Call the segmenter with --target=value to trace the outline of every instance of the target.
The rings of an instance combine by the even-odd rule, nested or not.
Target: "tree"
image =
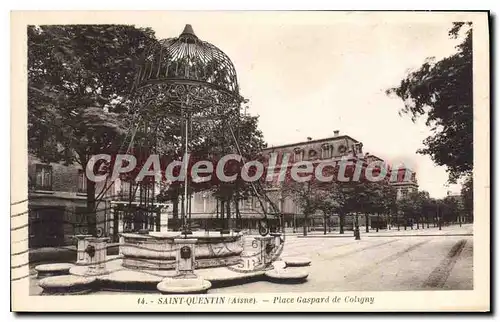
[[[464,175],[471,173],[473,166],[473,137],[472,72],[472,22],[455,22],[449,33],[450,37],[456,39],[460,37],[460,32],[465,29],[465,36],[460,44],[456,46],[456,53],[439,61],[435,62],[433,58],[428,58],[419,69],[411,72],[403,79],[397,87],[391,88],[385,92],[389,95],[395,95],[404,101],[404,108],[400,109],[400,114],[409,114],[414,122],[420,116],[426,116],[426,125],[431,127],[432,134],[424,140],[424,148],[416,151],[421,154],[430,156],[437,165],[446,166],[449,174],[449,181],[454,182]]]
[[[366,187],[366,182],[361,181],[349,181],[347,182],[335,182],[329,189],[329,196],[332,201],[332,207],[339,216],[339,233],[342,234],[344,233],[345,216],[350,213],[354,213],[357,214],[365,212],[368,208],[368,201],[369,199]]]
[[[366,216],[366,226],[367,224],[366,232],[369,232],[368,225],[368,218],[369,214],[373,214],[377,216],[376,232],[380,231],[379,230],[380,222],[380,216],[382,215],[391,213],[396,201],[396,190],[385,181],[375,182],[371,182],[367,181],[362,187],[365,191],[360,194],[362,196],[366,196],[365,198],[361,198],[359,204],[361,208],[365,210]]]
[[[78,164],[85,168],[91,156],[102,153],[113,154],[121,150],[124,137],[127,133],[130,123],[130,116],[127,112],[130,108],[129,92],[135,76],[135,67],[148,43],[154,41],[154,32],[150,29],[143,29],[128,25],[45,25],[43,26],[28,26],[28,150],[45,162],[63,162],[67,164]],[[96,234],[96,187],[95,182],[87,178],[87,218],[90,234]]]
[[[282,186],[282,195],[288,197],[292,197],[297,205],[302,209],[304,216],[303,235],[307,236],[308,225],[310,216],[314,214],[316,211],[321,210],[321,206],[325,206],[322,202],[322,197],[324,197],[324,190],[320,189],[320,186],[316,185],[314,181],[310,180],[306,182],[299,182],[292,180],[285,180]]]
[[[422,217],[425,218],[425,222],[427,223],[427,228],[429,228],[429,224],[436,215],[436,201],[433,199],[427,196],[427,197],[423,199],[422,210]],[[422,223],[422,227],[423,225],[425,223]]]
[[[424,210],[424,205],[426,201],[429,197],[428,192],[424,191],[413,191],[402,198],[398,200],[398,210],[400,210],[404,216],[404,223],[405,231],[407,226],[408,222],[412,222],[412,230],[413,228],[413,222],[416,221],[418,229],[422,218],[422,214]]]
[[[466,216],[471,220],[473,217],[473,179],[472,175],[469,175],[465,180],[462,186],[461,193],[463,208],[464,211]]]
[[[461,209],[458,199],[453,196],[448,196],[443,199],[442,203],[443,207],[443,210],[442,210],[444,222],[448,223],[455,222],[458,220],[461,213]]]
[[[331,193],[328,188],[332,188],[325,185],[321,185],[319,190],[314,191],[314,195],[313,195],[311,203],[315,205],[315,208],[323,213],[323,231],[325,236],[327,233],[328,223],[329,217],[337,211],[338,207],[338,202],[332,198]]]
[[[224,225],[229,222],[232,206],[237,216],[239,215],[239,201],[256,194],[250,183],[243,180],[241,176],[241,169],[244,163],[249,160],[259,160],[262,149],[266,147],[262,133],[258,127],[258,117],[249,115],[237,114],[237,109],[234,118],[229,120],[221,116],[213,117],[209,119],[193,121],[190,128],[189,145],[190,158],[188,168],[198,161],[213,161],[215,170],[216,163],[224,155],[234,153],[242,156],[242,163],[232,160],[226,163],[224,173],[228,176],[236,175],[236,180],[228,182],[220,181],[216,175],[212,175],[209,181],[197,182],[188,174],[187,180],[188,186],[188,194],[204,191],[214,195],[220,203],[220,213],[223,218],[228,219],[223,221]],[[173,209],[174,229],[179,229],[177,222],[179,211],[179,205],[183,200],[183,191],[184,181],[177,181],[168,184],[167,188],[159,194],[159,200],[173,202]],[[179,160],[183,158],[182,140],[173,137],[170,142],[177,141],[175,148],[170,148],[171,159]],[[264,193],[261,188],[257,190],[261,198]],[[259,188],[258,182],[253,186]],[[250,175],[255,168],[249,170]],[[171,127],[168,132],[174,132]],[[182,129],[178,127],[178,133]],[[222,227],[223,230],[229,227]]]
[[[384,181],[384,182],[379,183],[376,192],[378,192],[374,195],[373,210],[379,220],[381,214],[392,215],[396,210],[397,192],[395,188]],[[377,225],[376,230],[378,233],[379,229],[379,225]]]

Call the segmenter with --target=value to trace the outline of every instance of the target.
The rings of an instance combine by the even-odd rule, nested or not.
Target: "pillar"
[[[195,245],[198,239],[194,238],[178,238],[173,240],[176,247],[176,278],[197,278],[194,272],[195,266]]]
[[[166,207],[162,207],[160,211],[160,232],[167,232],[168,230],[168,206],[164,206]]]
[[[118,213],[115,209],[113,210],[115,215],[118,216],[118,224],[117,231],[119,236],[122,232],[123,234],[124,226],[123,218],[124,216],[124,212],[122,211],[118,211]]]
[[[123,247],[125,244],[125,238],[121,233],[119,236],[119,255],[123,255]]]
[[[85,239],[92,237],[92,235],[75,235],[74,237],[77,241],[77,259],[76,263],[79,264],[83,264],[87,263],[91,260],[90,259],[86,253],[85,250],[89,242]]]
[[[88,256],[89,260],[88,265],[88,274],[93,275],[97,275],[104,274],[106,270],[107,243],[109,239],[108,237],[90,237],[86,238],[87,243],[88,243],[85,251]]]
[[[271,269],[270,264],[272,263],[273,255],[275,250],[275,246],[273,244],[273,239],[276,237],[270,236],[258,236],[254,238],[256,239],[258,243],[258,247],[259,261],[263,267]]]
[[[280,233],[270,233],[271,236],[274,237],[274,246],[277,248],[281,246],[281,240],[282,242],[281,238],[282,234]]]

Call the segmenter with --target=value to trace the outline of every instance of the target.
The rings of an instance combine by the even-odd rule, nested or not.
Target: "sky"
[[[326,12],[289,14],[283,13],[193,13],[168,15],[162,20],[152,19],[151,23],[138,26],[154,28],[157,38],[177,37],[182,31],[186,23],[191,24],[198,37],[215,45],[229,56],[236,68],[241,94],[250,101],[248,112],[259,116],[259,125],[269,146],[305,141],[308,137],[319,139],[333,136],[333,131],[337,130],[362,142],[364,151],[378,156],[392,163],[404,162],[416,171],[420,190],[427,190],[433,198],[445,197],[448,191],[459,193],[460,185],[446,185],[448,177],[444,167],[437,167],[428,156],[417,154],[417,150],[423,147],[423,140],[431,134],[423,118],[413,123],[408,115],[399,116],[398,112],[403,106],[403,102],[398,98],[386,96],[385,90],[398,85],[410,69],[417,69],[427,57],[443,58],[455,52],[456,41],[448,37],[451,21],[432,19],[425,21],[408,16],[404,18],[398,16],[373,18],[366,14],[339,15]]]

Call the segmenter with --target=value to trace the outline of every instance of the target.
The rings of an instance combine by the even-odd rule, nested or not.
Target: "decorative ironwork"
[[[182,259],[187,259],[191,258],[191,248],[188,246],[183,246],[180,250],[180,255]]]
[[[94,246],[92,245],[87,245],[86,250],[85,248],[85,253],[87,253],[91,259],[92,258],[95,256],[96,250]]]
[[[215,46],[198,38],[189,24],[178,37],[161,40],[151,45],[145,52],[142,63],[138,70],[133,87],[134,106],[131,112],[139,116],[139,120],[133,124],[134,132],[131,136],[129,147],[133,148],[135,153],[160,153],[171,150],[182,151],[187,155],[190,145],[190,138],[193,122],[203,122],[203,128],[210,130],[222,126],[224,131],[229,129],[234,145],[240,154],[237,135],[234,133],[231,122],[239,120],[241,104],[246,100],[240,95],[235,67],[227,55]],[[180,203],[182,232],[186,234],[191,233],[190,220],[190,185],[187,174],[181,189],[177,188],[176,200]],[[277,208],[266,195],[265,190],[258,184],[252,183],[253,194],[258,198],[262,209],[266,202],[271,204],[271,211],[264,210],[264,217],[259,225],[262,234],[267,234],[271,224],[267,223],[267,213],[278,214]],[[147,182],[139,182],[140,196],[139,207],[149,213],[156,200],[155,185]],[[176,146],[163,130],[175,128],[180,124],[178,140],[181,144]],[[211,157],[217,157],[217,153],[226,153],[235,151],[222,151],[228,147],[224,147],[217,151],[211,151]],[[221,209],[223,215],[225,210],[227,217],[221,215],[220,220],[230,220],[230,211]],[[136,137],[136,132],[139,128],[144,135],[140,138]],[[241,221],[239,210],[236,205],[236,219]],[[130,200],[136,194],[130,193]],[[225,224],[222,229],[228,229]]]
[[[183,81],[188,80],[192,83],[197,81],[205,87],[210,87],[221,93],[227,92],[233,95],[239,92],[236,73],[234,66],[228,56],[215,46],[205,41],[200,40],[194,33],[191,25],[187,25],[179,37],[161,40],[153,45],[145,52],[144,61],[138,72],[136,79],[136,87],[139,88],[144,85],[154,83],[165,83],[182,84]]]

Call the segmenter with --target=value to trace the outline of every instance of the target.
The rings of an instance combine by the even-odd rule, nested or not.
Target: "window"
[[[36,183],[35,188],[38,190],[45,190],[49,191],[52,190],[52,166],[50,165],[37,164],[36,167]]]
[[[83,170],[79,169],[81,170],[78,170],[78,192],[81,193],[86,193],[87,189],[87,179]]]
[[[302,149],[296,148],[294,151],[294,161],[297,162],[303,161],[304,151]]]
[[[130,183],[126,181],[121,181],[121,196],[126,197],[130,196],[129,195],[130,189]]]
[[[321,158],[324,159],[332,158],[333,152],[333,146],[329,144],[326,144],[322,146],[321,154]]]
[[[313,149],[312,149],[310,150],[309,150],[308,154],[308,158],[311,160],[316,158],[317,156],[317,151]]]

